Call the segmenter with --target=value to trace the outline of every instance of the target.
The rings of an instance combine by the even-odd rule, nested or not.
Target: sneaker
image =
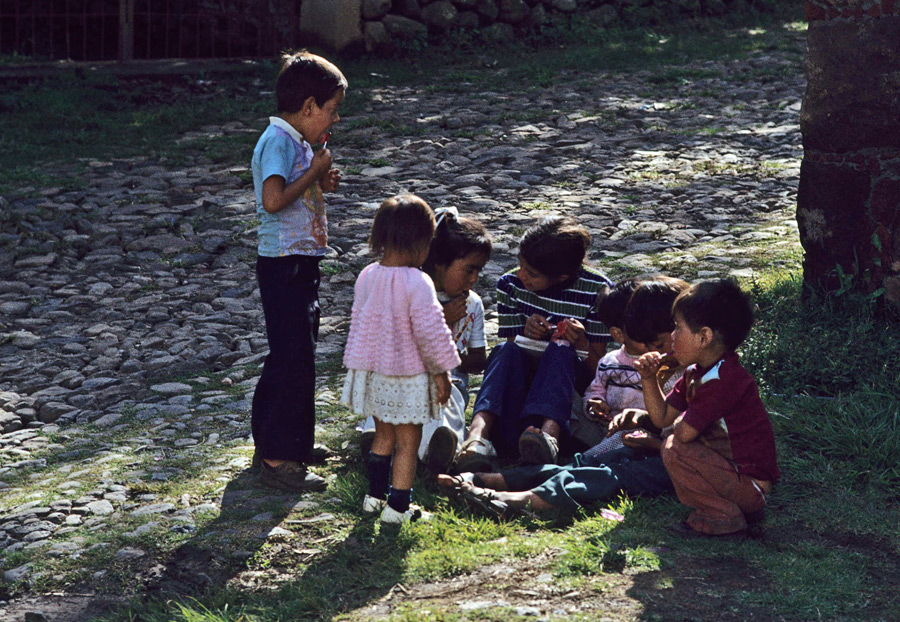
[[[380,517],[381,523],[398,524],[420,521],[429,521],[432,517],[431,513],[423,511],[419,506],[411,505],[408,510],[404,512],[400,512],[396,510],[389,505],[385,505]]]
[[[364,513],[374,513],[383,510],[386,505],[386,500],[371,496],[366,494],[363,501],[362,509]]]
[[[283,490],[295,492],[320,491],[325,489],[327,485],[326,479],[307,470],[305,466],[295,462],[285,462],[275,468],[260,460],[259,480],[262,484]]]
[[[520,435],[519,444],[519,451],[522,461],[526,464],[556,464],[558,453],[558,442],[556,438],[544,432],[536,432],[527,430]]]
[[[375,436],[375,429],[363,431],[361,434],[359,443],[361,455],[362,455],[363,459],[367,459],[369,455]]]
[[[429,471],[434,474],[438,474],[447,473],[452,462],[456,454],[458,439],[451,429],[444,427],[440,427],[435,430],[428,444],[425,455],[425,463]]]

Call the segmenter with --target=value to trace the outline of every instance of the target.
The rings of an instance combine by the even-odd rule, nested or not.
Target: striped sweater
[[[498,337],[508,338],[523,334],[526,319],[536,313],[546,318],[549,323],[556,324],[560,319],[576,318],[584,324],[588,340],[592,343],[600,343],[612,341],[607,328],[598,318],[596,310],[598,294],[604,286],[613,286],[612,282],[600,271],[584,265],[580,268],[574,283],[567,288],[553,288],[539,292],[527,291],[517,275],[517,269],[502,275],[497,284],[497,305],[499,324]]]

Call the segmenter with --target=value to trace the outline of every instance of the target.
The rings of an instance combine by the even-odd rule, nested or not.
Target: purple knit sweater
[[[453,369],[460,364],[460,359],[430,277],[419,269],[408,267],[385,267],[376,262],[363,269],[356,281],[349,334],[343,360],[345,367],[349,369],[371,371],[386,375],[411,376],[425,372],[435,374]]]

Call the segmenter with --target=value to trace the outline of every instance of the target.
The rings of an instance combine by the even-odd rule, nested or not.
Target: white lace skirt
[[[440,407],[435,398],[436,387],[430,374],[424,373],[413,376],[391,376],[369,371],[350,369],[347,374],[342,392],[341,403],[349,407],[357,414],[364,416],[372,416],[385,423],[394,424],[423,424],[439,416]]]

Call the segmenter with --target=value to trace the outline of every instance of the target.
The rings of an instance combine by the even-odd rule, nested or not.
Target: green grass
[[[880,576],[896,576],[900,539],[900,511],[890,501],[900,479],[894,458],[900,449],[900,412],[891,393],[874,389],[895,383],[892,348],[900,327],[878,321],[874,307],[849,300],[843,305],[802,298],[802,287],[797,277],[788,272],[751,286],[759,321],[741,354],[764,388],[778,439],[783,478],[772,499],[766,540],[739,542],[702,542],[673,540],[661,527],[683,518],[685,510],[674,498],[642,499],[620,498],[609,505],[627,518],[623,523],[612,522],[589,510],[561,524],[520,521],[498,524],[459,508],[421,481],[416,485],[420,502],[436,513],[433,522],[388,531],[359,516],[357,505],[366,483],[360,466],[344,466],[330,495],[337,500],[326,509],[340,518],[320,534],[331,534],[330,544],[314,564],[295,566],[294,578],[273,594],[220,591],[200,600],[149,604],[146,619],[251,620],[329,618],[357,619],[348,613],[381,597],[399,583],[407,586],[464,575],[490,563],[533,564],[550,550],[554,554],[540,562],[562,589],[608,592],[607,578],[616,575],[653,578],[634,588],[631,596],[647,602],[652,620],[659,597],[668,600],[676,612],[687,606],[671,590],[698,582],[702,586],[689,598],[710,608],[725,603],[736,616],[762,610],[782,620],[876,619],[898,603]],[[514,612],[493,608],[477,618],[431,603],[419,619],[409,602],[387,618],[449,620],[518,619]],[[274,552],[263,549],[248,563],[261,570],[285,563]],[[866,386],[847,387],[845,377],[835,373],[848,359],[857,378],[866,377]],[[794,397],[814,377],[821,392],[830,391],[837,398]],[[810,354],[788,358],[785,354],[810,341]],[[827,338],[809,341],[804,336],[828,326]],[[822,369],[816,353],[829,355],[835,368]],[[722,583],[721,570],[728,569],[736,583]],[[867,322],[878,326],[878,333],[858,328]],[[871,355],[853,358],[855,349]],[[505,589],[502,578],[495,589]]]

